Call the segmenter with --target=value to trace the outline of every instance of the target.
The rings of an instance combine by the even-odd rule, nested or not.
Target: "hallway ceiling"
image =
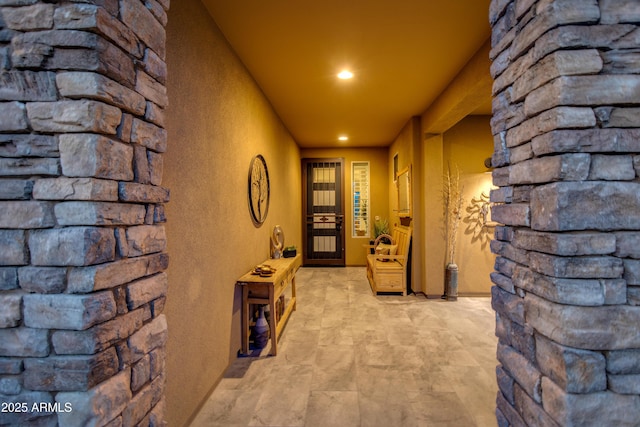
[[[255,79],[300,147],[385,146],[392,142],[411,116],[422,115],[490,36],[488,13],[490,0],[331,0],[319,1],[287,0],[261,1],[239,0],[202,0],[220,29]],[[343,69],[349,69],[356,75],[350,80],[340,80],[335,76]],[[490,114],[490,94],[486,93],[486,102],[474,114]],[[344,134],[350,136],[347,143],[338,141],[338,136]]]

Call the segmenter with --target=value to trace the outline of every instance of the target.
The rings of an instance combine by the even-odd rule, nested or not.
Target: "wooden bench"
[[[404,297],[406,294],[406,273],[411,237],[411,228],[403,226],[395,226],[391,235],[382,235],[377,238],[374,244],[374,248],[378,248],[381,240],[385,237],[391,241],[391,245],[397,247],[396,255],[371,254],[367,255],[367,275],[372,290],[376,295],[380,292],[402,293]]]

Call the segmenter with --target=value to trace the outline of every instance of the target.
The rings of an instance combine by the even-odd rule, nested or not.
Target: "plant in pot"
[[[453,301],[457,300],[458,294],[458,267],[455,261],[457,237],[457,233],[462,215],[462,209],[463,201],[462,192],[463,188],[460,187],[460,172],[456,165],[455,171],[453,173],[449,167],[443,181],[444,232],[446,244],[446,251],[447,261],[445,273],[445,288],[443,298],[449,301]]]
[[[380,235],[389,234],[389,227],[387,219],[383,219],[376,217],[374,224],[374,240],[370,240],[370,244],[371,246],[370,251],[371,255],[375,253],[375,249],[373,246],[376,240]],[[391,243],[388,239],[384,238],[380,240],[384,243],[390,244]]]

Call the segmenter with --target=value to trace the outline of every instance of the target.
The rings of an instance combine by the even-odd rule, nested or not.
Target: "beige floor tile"
[[[312,380],[311,390],[336,391],[346,391],[357,390],[356,377],[356,368],[354,351],[353,346],[343,345],[331,345],[327,346],[321,345],[318,349]]]
[[[218,388],[214,392],[208,402],[191,425],[194,427],[207,427],[211,426],[220,427],[226,427],[247,426],[256,408],[256,403],[262,392],[259,388],[251,391],[235,389],[222,389]]]
[[[312,391],[309,397],[305,427],[350,426],[360,426],[360,417],[358,401],[358,393],[355,391]]]

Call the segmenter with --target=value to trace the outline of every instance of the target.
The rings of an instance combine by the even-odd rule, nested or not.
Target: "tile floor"
[[[364,268],[301,268],[296,276],[298,303],[281,337],[276,357],[250,357],[236,359],[194,421],[191,427],[220,426],[320,426],[325,427],[496,426],[494,409],[497,389],[495,374],[497,340],[494,335],[494,317],[489,298],[461,298],[456,302],[426,299],[422,296],[372,296]],[[271,348],[269,343],[263,354]]]

